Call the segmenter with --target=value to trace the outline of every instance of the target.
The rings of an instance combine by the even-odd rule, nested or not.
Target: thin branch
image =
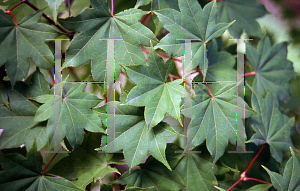
[[[3,12],[9,15],[12,15],[14,18],[15,26],[18,26],[16,18],[14,14],[13,14],[10,10],[6,11]]]
[[[213,97],[214,97],[212,93],[210,88],[207,83],[205,79],[204,81],[205,83],[212,98]],[[196,67],[196,69],[201,75],[203,79],[203,75],[199,67],[200,66]]]
[[[147,27],[151,19],[152,15],[152,13],[150,12],[147,17],[145,22],[144,25],[145,26]]]
[[[11,9],[8,10],[11,11],[16,7],[25,2],[27,0],[22,0],[22,1],[13,6]]]
[[[245,76],[256,75],[256,71],[252,71],[254,72],[244,73],[246,74],[241,74],[241,76]]]
[[[114,14],[114,0],[111,0],[111,16],[115,15]]]
[[[41,175],[44,175],[47,169],[50,165],[54,159],[61,150],[63,147],[62,145],[61,147],[55,154],[52,158],[48,163],[45,168],[42,172]],[[66,144],[68,141],[68,140],[64,143]]]
[[[242,178],[241,178],[236,182],[231,186],[231,187],[226,190],[229,191],[233,188],[240,182],[244,179]]]
[[[248,166],[244,172],[243,171],[242,176],[244,173],[244,177],[246,173],[252,165],[262,151],[263,149],[266,145],[266,143],[265,143],[256,155],[252,161]]]
[[[258,179],[245,177],[243,180],[246,181],[251,180],[259,182],[266,184],[272,185],[271,184],[273,183],[266,182]]]

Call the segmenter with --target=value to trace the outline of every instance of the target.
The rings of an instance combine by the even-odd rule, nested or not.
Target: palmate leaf
[[[167,82],[168,76],[172,70],[174,63],[173,58],[170,58],[165,64],[162,58],[158,55],[152,47],[147,60],[148,62],[148,66],[144,65],[132,66],[124,66],[127,74],[131,80],[137,84],[129,93],[125,104],[128,104],[136,106],[145,106],[145,111],[144,115],[148,128],[148,132],[162,120],[167,112],[181,123],[180,114],[180,107],[181,97],[185,97],[185,92],[184,87],[180,85],[183,81],[180,79],[171,82]]]
[[[32,147],[35,138],[36,139],[37,149],[39,150],[47,144],[48,140],[46,129],[46,125],[33,121],[35,114],[38,109],[38,105],[32,101],[28,100],[29,97],[42,95],[50,93],[50,89],[49,85],[40,72],[36,71],[33,75],[31,80],[32,82],[30,86],[29,86],[23,82],[18,82],[13,89],[4,86],[3,90],[7,93],[10,101],[9,105],[10,109],[4,106],[0,106],[0,129],[4,129],[0,137],[0,148],[14,148],[19,146],[25,143],[27,150]]]
[[[185,151],[192,148],[194,146],[201,144],[205,139],[206,141],[207,147],[210,153],[214,157],[214,162],[218,160],[223,154],[227,146],[229,141],[234,144],[236,143],[236,110],[240,109],[244,110],[244,108],[237,108],[237,99],[242,99],[236,96],[236,84],[229,84],[220,89],[212,84],[210,88],[214,97],[211,97],[207,90],[206,86],[202,84],[195,85],[196,95],[192,100],[192,107],[188,108],[182,110],[182,113],[186,116],[193,119],[189,125],[187,134],[188,144],[185,149]],[[249,117],[255,113],[252,109],[248,107],[247,103],[241,100],[241,101],[245,103],[245,118]]]
[[[229,24],[225,23],[217,23],[217,14],[216,1],[214,0],[208,4],[202,9],[197,0],[179,0],[179,7],[181,12],[177,11],[173,9],[165,9],[154,12],[158,17],[162,23],[164,28],[171,33],[165,36],[156,47],[165,50],[169,54],[173,55],[176,51],[178,56],[182,56],[184,52],[184,40],[175,40],[178,39],[195,39],[192,42],[192,62],[187,63],[187,67],[191,65],[191,69],[197,67],[200,62],[200,67],[205,79],[208,65],[208,61],[206,53],[206,43],[211,40],[222,35],[225,31],[233,22]]]
[[[7,73],[13,87],[17,81],[21,81],[23,78],[27,77],[30,65],[29,60],[30,59],[39,67],[43,69],[53,69],[54,64],[53,60],[54,60],[53,54],[45,43],[45,39],[53,39],[59,36],[61,34],[49,25],[43,24],[38,22],[44,10],[40,10],[33,14],[29,14],[16,26],[9,16],[5,14],[1,9],[0,12],[0,66],[5,64]]]
[[[219,22],[231,22],[233,18],[236,19],[236,23],[228,28],[229,33],[235,38],[240,38],[241,35],[243,31],[252,36],[254,36],[261,37],[263,34],[260,26],[256,19],[257,18],[264,16],[267,12],[267,11],[264,6],[256,0],[249,0],[245,1],[235,0],[226,0],[222,2],[218,2],[218,14]]]
[[[61,177],[49,176],[42,175],[42,169],[43,159],[40,153],[36,151],[36,144],[29,150],[27,154],[27,158],[17,153],[4,155],[1,151],[0,154],[0,163],[2,166],[4,171],[0,172],[0,191],[23,190],[34,190],[39,191],[54,190],[77,191],[82,189],[77,188],[73,183]]]
[[[101,139],[101,134],[89,133],[85,138],[82,144],[74,149],[71,154],[67,157],[58,162],[48,173],[58,175],[73,181],[72,182],[80,189],[85,189],[87,185],[95,179],[102,179],[107,173],[112,172],[116,172],[120,174],[118,170],[108,165],[111,164],[126,164],[124,161],[120,161],[123,159],[123,154],[118,154],[98,153],[97,151],[93,150],[100,145]]]
[[[265,99],[257,93],[252,93],[252,106],[255,111],[262,114],[259,116],[251,116],[250,121],[252,127],[256,133],[246,142],[252,142],[258,145],[265,144],[263,143],[268,143],[270,147],[271,154],[278,162],[282,162],[283,153],[281,152],[288,150],[289,147],[293,147],[292,141],[290,135],[291,129],[295,122],[295,118],[290,118],[280,112],[277,99],[273,99],[272,93],[268,93]]]
[[[91,0],[92,9],[86,9],[76,17],[59,20],[60,24],[67,29],[81,33],[73,39],[66,53],[66,60],[63,66],[63,68],[71,66],[74,67],[83,65],[91,61],[91,69],[94,80],[99,81],[103,81],[106,75],[107,39],[124,39],[115,41],[115,63],[117,63],[115,66],[116,77],[118,77],[121,70],[119,63],[122,63],[126,65],[141,64],[145,64],[146,62],[145,57],[140,46],[141,45],[150,46],[149,42],[150,40],[155,44],[158,42],[151,30],[141,24],[139,21],[143,15],[147,13],[147,12],[136,9],[129,9],[112,16],[110,14],[110,9],[106,0]]]
[[[102,138],[101,149],[104,151],[112,145],[113,145],[113,152],[118,151],[123,149],[126,161],[130,168],[140,164],[147,155],[148,151],[154,157],[161,162],[170,170],[172,170],[168,163],[166,159],[165,153],[166,145],[166,141],[165,137],[169,137],[179,135],[171,126],[166,123],[160,123],[156,126],[150,130],[150,132],[146,134],[147,128],[143,115],[143,110],[144,109],[128,105],[122,105],[118,102],[108,102],[107,104],[101,107],[94,109],[98,114],[103,122],[106,123],[107,115],[112,115],[107,113],[107,107],[115,107],[114,121],[115,119],[115,135],[107,135],[110,136],[114,136],[115,137],[114,141],[106,143],[105,135],[103,139]]]
[[[76,84],[69,90],[65,97],[62,101],[62,108],[59,115],[60,116],[59,120],[62,120],[62,127],[59,126],[59,121],[55,121],[54,109],[54,96],[47,94],[42,96],[31,98],[32,99],[42,103],[44,103],[37,111],[34,121],[43,121],[48,120],[47,127],[48,133],[52,138],[58,130],[57,128],[62,128],[62,134],[66,136],[70,143],[73,148],[82,143],[84,134],[84,129],[93,132],[99,132],[106,133],[102,127],[101,121],[96,114],[90,109],[94,107],[101,101],[97,96],[90,93],[82,92],[87,84]],[[57,98],[55,101],[57,102],[61,101],[61,98]],[[52,143],[52,139],[50,140]]]
[[[164,166],[152,157],[150,156],[147,160],[145,164],[140,165],[141,169],[132,170],[130,173],[128,171],[123,174],[120,178],[113,182],[118,183],[123,185],[126,184],[126,189],[129,187],[135,187],[148,188],[154,186],[154,188],[148,190],[155,191],[170,191],[181,190],[184,186],[184,184],[180,176],[175,171],[171,171]]]
[[[291,147],[290,150],[292,154],[291,158],[288,161],[285,166],[283,176],[275,172],[270,171],[269,169],[264,166],[262,166],[267,172],[269,175],[271,179],[273,186],[279,191],[299,191],[300,189],[300,178],[299,174],[300,168],[300,164],[298,159],[295,155],[295,154]]]
[[[286,99],[290,97],[290,88],[289,81],[293,78],[294,74],[293,63],[286,59],[287,57],[287,42],[276,44],[272,46],[270,40],[268,36],[264,36],[259,42],[256,49],[250,45],[246,44],[246,54],[247,58],[254,69],[255,69],[256,73],[252,86],[255,91],[261,95],[265,96],[269,90],[272,94],[282,100]]]

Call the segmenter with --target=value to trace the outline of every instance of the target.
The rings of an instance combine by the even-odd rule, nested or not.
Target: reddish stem
[[[256,75],[256,71],[252,71],[254,72],[244,73],[246,74],[241,74],[241,76],[245,76]]]
[[[165,36],[170,32],[168,31],[166,31],[156,36],[157,39],[161,38]]]
[[[21,4],[25,2],[27,0],[22,0],[22,1],[13,6],[11,9],[8,10],[11,11],[16,7]]]
[[[63,147],[62,145],[61,147],[55,154],[46,166],[44,170],[42,171],[41,175],[44,175],[47,169],[50,165],[54,159],[61,150]],[[64,143],[66,144],[68,141],[68,140]]]
[[[245,177],[243,180],[246,181],[251,180],[259,182],[266,184],[272,185],[271,184],[273,183],[266,182],[258,179]]]
[[[212,98],[213,97],[214,97],[210,89],[210,88],[207,83],[205,79],[204,81],[205,83]],[[201,75],[203,79],[203,75],[199,67],[199,66],[195,69],[201,74]]]
[[[226,190],[229,191],[233,188],[240,182],[244,179],[242,178],[241,178],[236,182],[228,189]]]
[[[147,17],[147,16],[151,13],[144,15],[140,21],[138,21],[142,23]]]
[[[114,0],[111,0],[111,15],[113,18],[114,12]]]
[[[266,145],[266,143],[265,143],[256,155],[252,161],[243,173],[246,174],[246,173],[254,162],[259,155],[262,151],[263,149]]]
[[[152,15],[152,13],[150,12],[147,17],[145,22],[144,25],[145,26],[147,27],[151,19]]]
[[[14,14],[13,14],[10,10],[6,11],[3,12],[9,15],[12,15],[14,18],[15,26],[18,26],[16,18]]]

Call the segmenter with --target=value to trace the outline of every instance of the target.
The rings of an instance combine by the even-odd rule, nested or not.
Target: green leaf
[[[66,60],[62,67],[65,68],[71,66],[75,67],[83,65],[91,61],[91,69],[94,80],[103,82],[106,77],[107,47],[107,41],[104,39],[124,39],[115,41],[115,67],[116,77],[119,76],[121,69],[119,63],[122,63],[126,65],[141,64],[145,64],[146,62],[145,57],[140,45],[150,46],[150,40],[155,44],[158,42],[151,30],[141,24],[139,21],[147,12],[136,9],[131,9],[118,13],[112,17],[110,14],[110,9],[108,3],[105,1],[101,1],[91,0],[91,2],[93,9],[86,9],[76,17],[59,20],[62,26],[71,31],[82,32],[73,39],[66,53]]]
[[[121,103],[125,103],[127,99],[128,95],[128,91],[123,88],[122,84],[120,84],[121,91],[120,100]]]
[[[1,85],[0,88],[0,103],[2,103],[7,107],[9,107],[8,102],[8,96],[6,92],[5,92],[3,87]]]
[[[183,190],[189,191],[190,190],[197,190],[202,189],[200,190],[207,191],[214,190],[214,186],[217,184],[217,180],[215,176],[214,175],[212,167],[212,163],[202,158],[198,155],[194,153],[186,153],[181,159],[179,163],[177,165],[175,169],[175,173],[176,172],[180,175],[183,180],[185,187]],[[178,155],[182,155],[180,152]]]
[[[208,64],[208,68],[207,72],[206,81],[211,82],[215,82],[219,81],[224,82],[236,82],[236,70],[233,68],[235,64],[235,60],[234,56],[233,56],[227,52],[223,51],[217,52],[218,49],[216,40],[212,40],[210,44],[209,44],[207,48],[208,52],[207,51]],[[195,81],[203,82],[203,79],[201,75],[199,75],[192,80]]]
[[[281,100],[286,99],[290,97],[290,87],[289,82],[294,76],[293,63],[287,60],[287,42],[276,44],[272,46],[270,40],[268,36],[264,36],[259,42],[256,49],[250,45],[246,44],[246,55],[252,66],[255,69],[256,73],[252,86],[255,91],[261,95],[265,96],[269,90],[273,95],[277,97]]]
[[[265,99],[257,93],[252,93],[252,106],[255,111],[261,114],[261,116],[252,116],[250,119],[251,125],[253,129],[256,133],[246,142],[252,142],[258,145],[265,144],[263,143],[268,143],[270,147],[271,155],[280,163],[282,163],[283,151],[287,151],[290,146],[293,147],[292,141],[290,135],[291,129],[295,122],[295,118],[290,118],[280,112],[277,99],[273,99],[272,93],[268,93]]]
[[[263,33],[259,24],[255,19],[263,16],[267,13],[268,13],[264,6],[256,0],[249,0],[245,1],[235,0],[227,0],[222,2],[218,2],[218,14],[219,22],[231,22],[233,18],[234,19],[236,20],[236,23],[228,28],[229,33],[235,38],[240,38],[241,35],[243,31],[252,36],[262,37]]]
[[[49,85],[40,72],[37,71],[33,74],[31,87],[22,82],[18,82],[13,89],[4,86],[4,90],[8,96],[10,101],[9,105],[10,109],[4,106],[0,106],[0,129],[4,129],[1,135],[0,144],[0,149],[7,148],[11,148],[18,147],[25,143],[27,150],[32,147],[35,138],[36,140],[38,150],[45,146],[48,141],[45,125],[41,123],[35,122],[33,120],[37,110],[38,110],[38,105],[32,101],[28,100],[28,97],[41,95],[50,91]]]
[[[52,10],[54,21],[56,24],[57,20],[57,10],[63,1],[64,0],[45,0],[48,4],[51,10]]]
[[[193,118],[189,125],[187,134],[188,144],[184,150],[190,149],[194,146],[201,144],[205,139],[208,150],[216,162],[223,154],[228,144],[228,140],[235,145],[236,141],[236,110],[239,109],[244,110],[244,108],[236,108],[237,104],[236,99],[242,99],[236,96],[236,84],[229,84],[225,86],[221,89],[218,89],[218,86],[210,85],[210,88],[214,96],[215,97],[211,97],[207,90],[207,87],[203,84],[199,84],[195,86],[196,96],[192,100],[192,107],[182,110],[182,112],[186,117]],[[249,117],[255,112],[242,100],[240,101],[245,103],[245,118]]]
[[[22,79],[27,77],[30,65],[29,60],[30,59],[39,67],[43,69],[53,69],[54,64],[53,60],[54,60],[53,54],[45,43],[45,39],[53,39],[59,36],[61,34],[59,32],[50,26],[42,23],[38,23],[39,20],[44,10],[39,10],[34,14],[30,14],[23,19],[17,26],[12,22],[11,18],[2,11],[0,11],[0,57],[2,58],[0,61],[0,66],[5,64],[7,73],[13,87],[17,81],[21,81]]]
[[[169,171],[167,168],[151,157],[149,157],[146,162],[145,164],[140,165],[142,169],[132,170],[130,174],[128,171],[126,172],[118,179],[115,182],[123,185],[126,184],[126,189],[129,187],[137,187],[148,188],[154,186],[154,188],[150,190],[152,191],[156,191],[163,190],[167,191],[180,190],[184,185],[184,184],[180,176],[174,171]]]
[[[154,157],[161,162],[170,170],[172,170],[168,163],[165,156],[166,142],[165,137],[168,137],[178,135],[178,134],[171,126],[166,123],[160,123],[156,126],[146,135],[147,126],[144,120],[143,115],[143,110],[144,109],[128,105],[122,105],[118,102],[108,102],[107,104],[101,107],[93,109],[98,113],[104,124],[106,123],[107,113],[107,107],[115,107],[114,121],[115,119],[115,139],[111,142],[106,143],[105,139],[102,139],[102,143],[101,146],[103,151],[112,144],[114,147],[114,152],[118,151],[123,149],[126,161],[130,168],[140,164],[147,155],[148,151]],[[112,126],[107,128],[113,128]]]
[[[0,171],[0,190],[4,191],[15,190],[35,190],[39,191],[50,190],[62,190],[69,191],[82,190],[77,188],[73,183],[61,177],[49,176],[42,175],[42,167],[43,161],[42,157],[40,153],[36,151],[36,147],[35,145],[27,152],[27,158],[17,153],[4,155],[1,151],[0,154],[0,162],[2,166],[4,171]]]
[[[56,164],[49,172],[49,173],[58,175],[73,181],[76,186],[81,189],[85,189],[87,185],[95,179],[102,179],[107,173],[112,172],[116,172],[120,174],[118,170],[108,165],[111,164],[127,164],[120,160],[124,159],[122,154],[116,154],[100,153],[94,150],[94,149],[100,145],[101,139],[101,135],[94,133],[89,133],[85,138],[83,143],[79,146],[75,148],[69,156],[63,159]]]
[[[101,122],[96,113],[95,113],[90,109],[97,105],[101,101],[98,97],[93,94],[84,92],[83,91],[85,88],[86,84],[76,84],[69,90],[65,97],[62,101],[62,109],[58,112],[62,112],[59,115],[62,122],[62,134],[66,136],[70,143],[72,147],[76,147],[76,146],[81,144],[83,140],[84,130],[85,129],[92,132],[100,132],[105,133],[105,131],[103,130]],[[48,128],[48,132],[52,137],[59,127],[59,122],[55,120],[54,109],[54,97],[52,94],[52,98],[46,101],[38,110],[35,117],[34,121],[44,121],[48,119],[47,128]],[[44,102],[45,96],[50,97],[50,95],[45,95],[39,97],[31,98],[34,100]],[[61,101],[61,98],[57,98],[55,101],[57,102]],[[52,138],[50,141],[52,142]]]
[[[148,132],[153,127],[157,125],[164,117],[167,112],[181,123],[180,114],[180,104],[181,100],[180,98],[185,96],[185,92],[184,87],[180,85],[183,81],[180,79],[171,82],[167,82],[168,76],[172,70],[174,63],[173,58],[170,58],[165,64],[162,58],[158,55],[152,47],[147,60],[148,62],[148,66],[143,65],[133,66],[123,66],[126,70],[127,74],[132,81],[137,84],[129,93],[127,99],[126,104],[130,104],[136,106],[145,106],[145,111],[144,115],[148,128]]]
[[[156,47],[165,50],[169,54],[173,54],[177,52],[176,56],[182,56],[184,53],[184,41],[175,39],[194,39],[192,42],[192,62],[186,64],[192,68],[196,68],[200,62],[200,67],[205,78],[207,70],[208,64],[206,53],[206,43],[211,40],[222,35],[225,31],[232,23],[229,24],[225,23],[217,23],[217,16],[216,1],[214,0],[208,4],[202,9],[197,0],[179,0],[179,7],[181,12],[177,11],[173,9],[165,9],[158,11],[154,12],[158,17],[162,23],[164,28],[168,30],[171,33],[164,37]]]
[[[273,186],[279,191],[299,191],[300,189],[300,178],[299,173],[300,169],[300,165],[299,161],[295,155],[295,154],[291,147],[290,150],[292,154],[291,158],[288,161],[285,166],[283,176],[275,172],[270,171],[269,169],[264,166],[261,166],[265,169],[269,175],[271,179]]]

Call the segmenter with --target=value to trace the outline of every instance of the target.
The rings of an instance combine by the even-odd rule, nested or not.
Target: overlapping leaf
[[[94,149],[100,145],[101,139],[101,135],[94,133],[90,133],[85,138],[84,142],[79,146],[75,148],[69,156],[63,159],[56,164],[49,172],[49,173],[61,176],[70,180],[73,180],[73,182],[78,188],[85,189],[87,185],[95,179],[102,179],[107,173],[111,172],[115,172],[120,173],[117,169],[111,167],[107,164],[122,164],[126,163],[120,160],[124,159],[122,154],[116,154],[100,153],[94,150]]]
[[[235,38],[240,38],[241,35],[243,31],[252,36],[256,36],[259,37],[263,35],[261,28],[259,24],[255,19],[264,16],[267,12],[264,6],[256,0],[249,0],[245,1],[235,0],[227,0],[222,2],[218,2],[218,14],[219,22],[231,22],[233,18],[236,20],[236,23],[228,28],[229,33]]]
[[[252,66],[256,70],[256,75],[252,85],[254,90],[261,95],[265,96],[269,90],[273,95],[277,97],[282,100],[290,97],[290,90],[289,81],[294,77],[293,63],[286,59],[287,55],[287,43],[283,42],[272,46],[270,40],[268,36],[264,36],[259,42],[256,49],[250,45],[246,44],[246,55]]]
[[[131,187],[139,187],[146,188],[154,186],[154,188],[149,190],[154,191],[158,191],[162,190],[167,191],[179,190],[183,188],[184,184],[181,178],[175,171],[171,171],[157,161],[155,160],[151,157],[149,157],[146,162],[145,164],[140,165],[142,169],[132,170],[130,174],[127,170],[118,180],[114,181],[123,185],[127,183],[126,188]]]
[[[221,89],[218,89],[218,86],[210,85],[210,88],[214,96],[215,97],[211,97],[207,91],[207,87],[202,84],[195,85],[196,95],[192,100],[192,107],[181,110],[185,116],[192,118],[192,120],[189,125],[187,134],[188,144],[185,150],[190,149],[194,146],[201,144],[205,139],[206,141],[207,147],[210,153],[213,157],[215,161],[219,159],[223,154],[228,144],[228,140],[234,144],[236,143],[236,110],[244,109],[237,106],[237,99],[242,99],[236,96],[236,84],[229,84],[225,86]],[[240,101],[245,103],[245,117],[249,117],[254,113],[243,100]]]
[[[106,133],[102,127],[101,121],[96,114],[90,109],[94,107],[101,101],[98,97],[90,93],[82,92],[87,84],[76,84],[69,90],[62,102],[62,109],[57,112],[59,112],[58,116],[60,116],[59,119],[55,119],[54,104],[54,96],[49,94],[33,98],[32,99],[44,104],[38,109],[35,117],[35,121],[44,121],[48,119],[47,127],[48,133],[51,137],[55,136],[56,131],[61,131],[64,136],[65,133],[70,144],[74,147],[81,144],[83,140],[84,130],[85,129],[92,132],[101,132]],[[55,101],[57,103],[61,101],[61,97],[57,97]],[[62,127],[59,125],[62,119]]]
[[[94,80],[103,81],[106,75],[107,39],[124,39],[114,41],[115,47],[115,64],[116,77],[119,76],[121,68],[118,63],[122,63],[126,65],[141,64],[146,64],[145,57],[140,46],[141,45],[149,46],[150,39],[155,44],[158,42],[151,30],[141,24],[139,21],[143,15],[147,13],[147,12],[136,9],[129,9],[112,16],[110,14],[110,9],[106,0],[91,0],[92,9],[86,9],[76,17],[63,20],[60,20],[60,24],[67,29],[81,33],[74,38],[71,43],[66,54],[66,60],[63,66],[64,67],[74,66],[73,67],[84,65],[91,60],[91,69]]]
[[[93,109],[99,114],[102,121],[106,123],[107,115],[114,115],[115,125],[115,135],[107,135],[110,136],[114,136],[115,137],[114,141],[106,143],[105,137],[102,141],[102,150],[104,151],[108,148],[113,147],[113,152],[118,151],[123,149],[126,161],[130,168],[139,164],[140,164],[147,155],[148,151],[154,157],[161,162],[167,167],[171,170],[171,168],[168,163],[165,156],[166,143],[165,136],[174,136],[178,134],[171,126],[166,123],[160,123],[156,126],[150,130],[150,132],[146,134],[147,128],[143,115],[143,110],[144,109],[128,105],[122,105],[118,102],[108,102],[107,104],[101,107]],[[115,108],[115,114],[107,114],[107,107]],[[109,124],[107,124],[107,125],[109,129]]]
[[[261,114],[261,116],[251,116],[250,120],[252,127],[256,133],[254,134],[248,142],[252,142],[258,145],[265,144],[263,143],[268,143],[270,147],[271,154],[277,161],[281,163],[283,155],[282,151],[286,151],[290,146],[293,147],[292,141],[290,137],[290,131],[295,122],[295,118],[290,118],[280,112],[278,105],[278,100],[274,99],[271,93],[268,93],[265,99],[257,93],[253,93],[252,98],[252,106],[255,111]]]
[[[17,153],[4,155],[1,151],[0,154],[0,163],[2,166],[4,171],[0,171],[0,190],[4,191],[19,190],[34,190],[38,191],[51,190],[60,190],[71,191],[82,190],[77,188],[73,183],[61,177],[49,176],[42,175],[42,167],[43,161],[42,157],[40,153],[36,151],[36,146],[34,145],[27,154],[27,158]]]
[[[51,51],[45,43],[45,39],[53,39],[59,36],[61,34],[50,26],[42,23],[38,23],[39,20],[42,14],[43,9],[38,11],[34,14],[30,14],[27,16],[16,26],[9,16],[5,14],[1,9],[0,12],[0,55],[1,59],[0,62],[0,66],[5,64],[7,73],[13,87],[17,81],[21,81],[23,78],[27,77],[30,65],[29,60],[30,59],[39,67],[45,69],[53,69],[54,63],[53,53]]]
[[[1,135],[0,140],[0,148],[11,148],[18,147],[25,143],[27,149],[31,148],[35,139],[36,139],[37,146],[38,151],[47,144],[48,140],[46,129],[45,125],[34,121],[33,120],[38,109],[38,105],[31,101],[27,97],[43,95],[51,92],[50,91],[49,85],[40,72],[36,71],[33,75],[32,80],[32,84],[29,86],[22,82],[18,82],[14,88],[4,87],[4,90],[8,95],[10,101],[9,105],[10,109],[4,106],[0,106],[0,129],[4,129]]]
[[[290,148],[290,150],[292,154],[291,158],[288,161],[285,166],[283,176],[275,172],[270,171],[269,169],[263,166],[264,169],[266,170],[270,177],[273,185],[278,191],[299,191],[300,189],[300,178],[299,173],[300,169],[300,165],[299,161],[295,155],[294,151]]]
[[[206,52],[206,43],[211,40],[222,35],[225,31],[232,23],[229,24],[225,23],[217,23],[217,14],[216,1],[210,2],[202,9],[197,0],[179,0],[179,7],[181,12],[177,11],[173,9],[164,9],[159,11],[155,11],[155,13],[159,18],[162,23],[164,28],[168,30],[171,33],[164,37],[156,47],[165,50],[169,54],[173,55],[176,51],[178,56],[182,56],[184,52],[184,40],[176,40],[179,39],[193,39],[192,44],[192,62],[186,64],[193,66],[191,67],[193,68],[197,67],[200,62],[200,67],[205,78],[207,72],[208,62]]]
[[[57,22],[57,10],[61,4],[64,0],[46,0],[46,1],[51,9],[53,14],[54,21]]]
[[[180,107],[181,97],[185,97],[185,92],[184,87],[180,85],[183,81],[180,79],[174,81],[168,82],[167,81],[169,73],[171,72],[174,65],[173,57],[171,58],[165,63],[159,55],[155,53],[153,47],[150,52],[147,60],[148,62],[148,66],[144,65],[132,66],[124,66],[128,75],[131,80],[137,84],[129,93],[127,99],[126,104],[129,104],[137,106],[145,106],[145,120],[148,127],[148,132],[153,127],[157,125],[164,117],[167,112],[176,119],[178,119],[181,123],[180,114]]]
[[[234,56],[233,56],[227,52],[222,51],[218,52],[217,49],[218,49],[216,40],[212,40],[210,44],[208,45],[207,50],[208,66],[206,80],[208,82],[235,82],[237,78],[236,77],[236,72],[233,68],[235,64],[235,60]],[[203,82],[203,79],[201,75],[198,75],[197,77],[192,80],[195,81]]]

